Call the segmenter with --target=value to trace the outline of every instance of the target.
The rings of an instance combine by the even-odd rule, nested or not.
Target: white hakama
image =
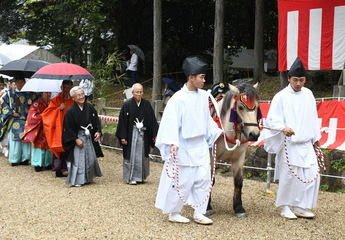
[[[221,131],[213,120],[210,115],[208,103],[208,94],[203,90],[189,91],[185,85],[181,90],[176,93],[169,101],[164,111],[157,137],[156,146],[160,151],[163,161],[171,158],[170,149],[172,145],[178,146],[177,157],[179,169],[178,174],[179,183],[178,188],[173,184],[172,179],[167,176],[165,165],[163,168],[157,195],[155,206],[163,211],[163,213],[180,212],[184,204],[178,195],[178,191],[189,204],[194,205],[199,205],[203,203],[201,206],[195,207],[200,213],[205,213],[207,206],[207,199],[204,201],[208,194],[211,180],[210,160],[209,149],[220,135]]]
[[[304,88],[299,92],[295,92],[290,85],[275,95],[272,102],[264,125],[269,129],[264,129],[261,134],[259,140],[265,142],[265,150],[270,153],[276,154],[275,163],[275,180],[279,180],[279,184],[276,202],[276,206],[281,206],[285,205],[306,208],[312,208],[316,207],[320,181],[319,175],[314,181],[317,172],[318,166],[313,144],[321,138],[320,125],[318,119],[315,99],[310,89]],[[295,131],[295,135],[286,138],[281,130],[285,127],[289,127]],[[295,174],[304,181],[314,180],[310,183],[305,183],[298,179]],[[287,154],[284,146],[284,140],[287,147]],[[292,172],[289,168],[288,163],[292,167]]]

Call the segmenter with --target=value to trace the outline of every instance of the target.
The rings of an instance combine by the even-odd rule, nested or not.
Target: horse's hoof
[[[205,214],[203,215],[207,216],[210,216],[214,214],[214,210],[207,210]]]
[[[239,218],[243,218],[247,217],[247,214],[245,213],[236,213],[236,216]]]

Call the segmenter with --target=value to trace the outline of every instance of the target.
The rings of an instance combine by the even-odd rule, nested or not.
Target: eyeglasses
[[[80,98],[84,97],[86,95],[84,94],[76,94],[75,97]]]

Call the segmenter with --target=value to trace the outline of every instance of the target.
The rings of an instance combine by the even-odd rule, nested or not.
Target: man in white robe
[[[297,217],[312,218],[316,215],[307,210],[316,207],[320,182],[320,177],[318,173],[318,165],[316,156],[313,145],[320,146],[318,141],[321,137],[315,99],[311,91],[304,87],[306,80],[306,72],[301,61],[298,57],[289,70],[289,85],[274,96],[266,120],[265,125],[266,129],[263,130],[259,138],[265,142],[265,151],[276,154],[275,163],[275,180],[279,180],[279,184],[276,202],[276,206],[282,207],[281,216],[288,219],[297,219]],[[286,150],[284,146],[284,140],[286,145]]]
[[[191,221],[179,214],[183,207],[187,203],[195,209],[193,217],[195,222],[202,224],[213,224],[212,220],[204,216],[207,207],[207,203],[211,181],[211,175],[209,149],[221,134],[221,131],[210,116],[207,92],[201,89],[204,86],[207,64],[204,59],[199,56],[192,56],[185,59],[182,67],[188,79],[182,89],[175,93],[169,101],[164,111],[158,132],[156,143],[157,148],[160,150],[162,158],[166,161],[174,154],[177,156],[178,166],[178,171],[174,181],[168,175],[164,165],[161,177],[155,206],[163,211],[164,214],[169,213],[169,222],[186,223]]]

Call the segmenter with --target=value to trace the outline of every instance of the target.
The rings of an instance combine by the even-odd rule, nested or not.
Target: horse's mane
[[[238,86],[238,88],[241,94],[242,93],[246,93],[249,99],[253,101],[254,100],[258,100],[259,98],[257,90],[251,85],[247,84],[242,84]]]
[[[240,93],[246,93],[249,99],[253,101],[253,100],[257,99],[256,100],[260,99],[257,91],[252,85],[246,84],[242,84],[236,87],[238,88]],[[223,99],[223,102],[220,114],[221,116],[221,117],[225,115],[229,108],[230,108],[232,100],[232,94],[230,90],[228,91],[227,91]]]
[[[230,90],[229,91],[228,90],[223,98],[223,102],[221,110],[220,115],[222,118],[226,113],[229,108],[230,108],[232,99],[232,94]]]

